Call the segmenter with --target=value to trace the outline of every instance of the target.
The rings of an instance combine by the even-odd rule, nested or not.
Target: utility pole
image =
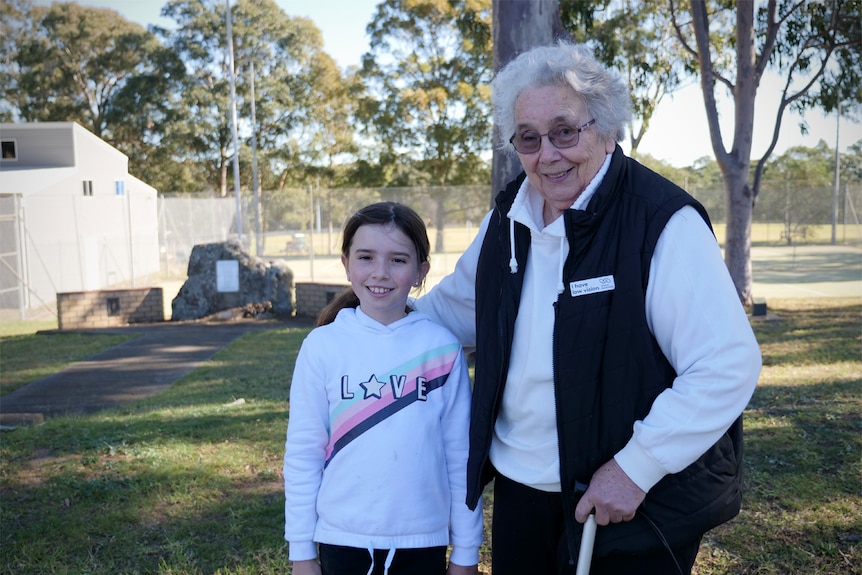
[[[260,189],[257,156],[257,131],[255,107],[255,83],[254,60],[250,64],[251,110],[252,134],[253,170],[252,181],[254,209],[255,240],[256,256],[261,257],[263,249],[261,239]]]
[[[242,215],[242,210],[240,190],[239,155],[236,103],[235,73],[233,47],[230,2],[230,0],[226,0],[227,43],[228,47],[229,64],[231,123],[233,146],[234,150],[233,165],[234,184],[236,204],[236,224],[238,240],[241,246],[243,242]]]

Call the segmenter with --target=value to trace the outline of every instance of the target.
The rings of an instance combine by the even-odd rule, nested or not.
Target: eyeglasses
[[[541,147],[543,137],[547,136],[550,143],[559,149],[563,149],[576,146],[579,142],[580,133],[587,128],[595,123],[595,118],[578,127],[574,127],[567,125],[560,125],[553,127],[547,134],[539,134],[538,132],[529,130],[514,134],[509,141],[514,147],[517,152],[524,154],[531,154],[537,152]]]

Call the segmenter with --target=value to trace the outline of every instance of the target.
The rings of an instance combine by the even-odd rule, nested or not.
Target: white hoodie
[[[333,323],[313,330],[303,343],[296,362],[290,392],[290,409],[284,463],[285,495],[285,531],[291,561],[316,558],[316,542],[370,549],[422,548],[452,544],[451,562],[465,566],[477,564],[483,529],[481,503],[473,513],[466,506],[466,470],[470,400],[469,380],[461,347],[449,331],[432,322],[426,315],[416,311],[387,326],[378,322],[357,309],[342,309]]]

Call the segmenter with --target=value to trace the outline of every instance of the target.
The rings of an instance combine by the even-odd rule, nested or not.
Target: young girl
[[[423,314],[406,308],[410,289],[421,286],[429,269],[429,242],[423,221],[410,207],[385,201],[359,210],[346,222],[342,244],[342,261],[352,289],[322,312],[317,327],[305,338],[297,359],[290,391],[290,412],[284,461],[285,495],[285,533],[294,575],[472,575],[478,573],[478,552],[483,530],[481,504],[474,513],[464,504],[470,403],[470,387],[462,349],[453,336]],[[447,571],[446,553],[449,542],[453,546]]]

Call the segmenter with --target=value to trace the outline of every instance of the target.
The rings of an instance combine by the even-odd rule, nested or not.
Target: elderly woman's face
[[[541,145],[537,151],[530,153],[518,152],[519,158],[532,185],[545,200],[544,219],[548,224],[570,207],[597,173],[604,161],[607,153],[614,151],[614,140],[600,138],[593,125],[582,128],[576,145],[559,148],[548,138],[548,132],[561,145],[571,144],[571,130],[577,130],[595,118],[588,117],[584,103],[569,88],[549,86],[525,90],[518,98],[515,107],[515,135],[523,135],[529,140],[541,135]]]

